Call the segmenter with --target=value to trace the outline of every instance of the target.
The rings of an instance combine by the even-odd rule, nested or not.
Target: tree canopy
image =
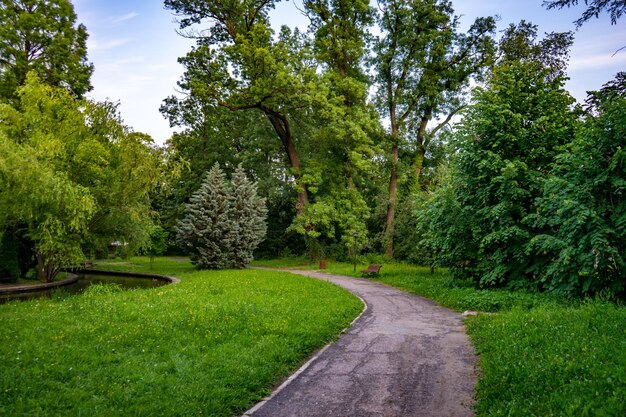
[[[46,84],[68,88],[75,96],[81,97],[91,89],[90,78],[94,70],[93,65],[87,62],[87,50],[86,43],[88,35],[84,24],[75,25],[77,18],[72,3],[68,0],[0,0],[0,101],[14,100],[17,88],[25,83],[27,74],[34,70]]]
[[[35,73],[30,72],[24,85],[17,90],[17,109],[5,103],[0,105],[0,212],[0,230],[15,229],[21,230],[24,237],[33,242],[37,264],[37,274],[41,280],[51,280],[61,267],[80,263],[84,258],[84,251],[92,251],[107,245],[115,239],[138,245],[148,238],[146,226],[150,224],[150,202],[147,194],[160,178],[160,153],[150,146],[151,141],[147,136],[131,132],[121,124],[115,106],[109,103],[98,103],[75,99],[67,89],[45,85]]]

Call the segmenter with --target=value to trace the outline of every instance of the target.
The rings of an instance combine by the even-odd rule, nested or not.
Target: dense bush
[[[572,99],[563,88],[563,77],[553,77],[550,69],[534,61],[504,64],[494,70],[487,88],[478,90],[475,96],[475,104],[469,109],[459,131],[457,144],[459,152],[452,175],[452,189],[444,189],[435,201],[439,214],[431,214],[429,221],[437,223],[431,228],[431,245],[438,247],[450,266],[456,267],[456,272],[470,276],[483,286],[504,285],[528,286],[528,273],[537,259],[527,256],[526,246],[536,232],[526,218],[537,210],[534,200],[541,195],[546,177],[559,148],[572,137],[575,115],[570,109]]]
[[[593,293],[606,289],[615,295],[625,291],[626,263],[626,97],[615,94],[600,98],[594,113],[590,113],[577,133],[575,138],[558,157],[550,179],[546,182],[543,196],[538,202],[539,213],[534,217],[536,224],[548,231],[533,238],[530,253],[535,255],[546,254],[549,258],[547,264],[536,272],[546,287],[564,292]]]
[[[535,63],[508,63],[495,69],[487,89],[479,91],[459,130],[457,142],[458,152],[450,178],[434,194],[419,213],[416,233],[427,237],[420,242],[436,253],[436,264],[450,266],[457,278],[470,278],[481,286],[503,286],[554,291],[570,295],[596,294],[603,291],[619,296],[624,295],[626,270],[626,157],[624,153],[626,142],[626,99],[623,75],[589,98],[590,108],[583,118],[570,109],[570,98],[562,89],[562,78],[550,77],[548,68],[543,69]]]

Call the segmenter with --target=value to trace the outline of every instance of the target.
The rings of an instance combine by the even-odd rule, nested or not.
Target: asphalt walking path
[[[244,415],[258,417],[378,417],[412,416],[435,417],[473,416],[472,407],[476,378],[475,369],[476,358],[462,323],[462,315],[440,306],[431,300],[410,294],[377,282],[310,271],[288,270],[293,273],[333,282],[360,297],[368,305],[364,312],[338,341],[323,350],[275,392],[267,401],[259,403]]]

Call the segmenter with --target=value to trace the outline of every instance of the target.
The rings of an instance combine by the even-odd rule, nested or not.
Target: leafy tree
[[[318,128],[314,133],[313,141],[315,148],[311,153],[304,173],[310,179],[309,190],[314,199],[295,221],[292,229],[305,236],[311,248],[322,247],[326,253],[329,246],[339,242],[343,243],[343,252],[353,250],[355,235],[360,247],[366,242],[366,221],[369,217],[369,208],[362,196],[361,183],[371,172],[373,155],[378,153],[373,141],[379,128],[377,115],[367,103],[368,85],[363,69],[369,36],[367,28],[374,22],[374,12],[367,1],[357,0],[335,1],[304,1],[304,8],[311,21],[309,30],[313,35],[313,52],[323,68],[323,79],[330,90],[328,99],[314,102]]]
[[[147,146],[148,138],[144,135],[131,132],[121,124],[114,105],[107,103],[94,103],[74,98],[68,90],[43,84],[36,74],[31,71],[23,87],[18,88],[17,109],[6,104],[0,106],[0,230],[18,230],[18,237],[23,237],[32,242],[38,277],[45,282],[51,280],[60,268],[77,264],[84,259],[83,249],[91,250],[97,242],[106,245],[114,240],[123,240],[136,247],[148,236],[147,228],[150,224],[149,190],[159,181],[158,169],[159,153]]]
[[[472,78],[478,77],[491,61],[494,50],[492,37],[496,22],[491,18],[478,18],[466,34],[458,33],[458,17],[454,17],[451,2],[444,0],[416,0],[408,1],[386,0],[379,3],[382,13],[378,22],[382,33],[375,43],[374,50],[375,80],[378,88],[377,99],[378,105],[389,119],[389,133],[391,172],[389,182],[389,196],[386,219],[386,254],[393,257],[394,218],[398,200],[398,176],[400,148],[406,141],[414,143],[413,177],[414,189],[419,190],[419,177],[422,169],[424,157],[433,134],[447,124],[452,116],[462,108],[462,94]],[[429,132],[427,127],[431,121],[438,118],[444,119]]]
[[[163,255],[166,251],[168,246],[167,242],[168,238],[168,234],[161,226],[155,225],[150,228],[149,235],[150,240],[148,241],[146,245],[143,249],[150,258],[150,269],[152,270],[155,257]]]
[[[191,262],[201,269],[242,268],[252,260],[252,252],[263,238],[266,232],[265,219],[266,215],[265,200],[256,196],[256,186],[248,181],[240,165],[233,176],[232,186],[226,185],[226,176],[217,163],[208,173],[199,190],[193,194],[185,211],[185,216],[179,223],[177,230],[177,238],[190,254]]]
[[[606,90],[593,93],[597,104],[593,112],[586,115],[584,124],[579,128],[573,141],[559,154],[551,176],[544,186],[543,195],[538,201],[538,211],[534,218],[537,225],[547,231],[534,237],[531,243],[533,253],[547,258],[547,265],[536,273],[546,288],[570,294],[593,294],[607,289],[614,295],[624,294],[626,287],[626,177],[626,96],[618,93],[608,94]]]
[[[536,29],[528,31],[528,25],[519,25],[523,33],[517,34],[514,27],[502,40],[505,52],[499,64],[493,71],[485,88],[476,88],[474,103],[467,111],[459,130],[456,144],[458,155],[454,161],[451,183],[436,196],[429,211],[434,214],[428,230],[432,233],[426,243],[439,252],[439,258],[452,267],[457,275],[469,276],[482,285],[540,286],[536,279],[544,259],[527,256],[528,245],[534,235],[539,232],[531,222],[531,216],[538,211],[536,200],[541,194],[551,166],[561,147],[572,139],[577,117],[571,108],[573,100],[563,88],[565,76],[544,60],[534,54],[536,42]],[[526,39],[518,45],[525,46],[506,52],[510,39]],[[563,49],[569,46],[567,37],[555,36],[564,41]],[[510,59],[514,54],[525,59]],[[551,53],[549,47],[544,53]]]
[[[585,5],[588,6],[579,19],[575,21],[577,27],[579,28],[587,21],[594,17],[598,17],[600,13],[606,10],[610,15],[612,25],[617,24],[617,20],[626,12],[626,3],[622,0],[584,0]],[[544,0],[543,5],[549,9],[569,7],[578,5],[580,0]]]
[[[228,155],[256,155],[248,161],[242,161],[250,172],[260,173],[257,167],[265,165],[271,169],[268,175],[260,175],[259,179],[282,178],[270,187],[260,184],[264,194],[268,191],[282,198],[286,195],[285,186],[290,184],[297,192],[296,213],[313,233],[305,233],[306,237],[319,236],[315,231],[325,229],[321,222],[330,221],[350,230],[363,230],[368,208],[356,188],[374,153],[369,132],[377,129],[377,118],[371,107],[366,105],[367,87],[361,66],[365,52],[365,28],[372,20],[372,11],[367,2],[358,1],[332,2],[304,2],[305,7],[312,21],[313,40],[302,34],[284,27],[277,36],[270,30],[267,13],[275,2],[243,0],[230,3],[214,2],[172,1],[165,4],[186,16],[181,22],[183,29],[206,18],[214,24],[211,30],[199,36],[198,46],[183,59],[187,70],[180,85],[191,94],[183,101],[169,99],[165,106],[170,119],[191,127],[185,140],[190,148],[198,146],[211,136],[217,140],[215,149],[231,143],[240,145],[237,152],[221,153],[216,157],[195,157],[199,166],[218,160],[228,167],[234,158]],[[323,210],[308,209],[310,200],[312,204],[333,205],[359,211],[339,219],[320,219],[315,216]],[[267,130],[264,125],[273,129],[274,145],[266,144]],[[221,108],[232,112],[254,114],[245,116],[227,116]],[[259,150],[267,156],[267,162],[258,161]],[[346,224],[345,218],[355,219],[356,224]],[[199,127],[197,120],[211,120]],[[333,239],[341,239],[344,233],[334,235]],[[191,114],[199,116],[195,120],[186,116]]]
[[[176,125],[186,128],[183,132],[175,134],[167,141],[167,158],[169,162],[179,166],[180,176],[176,178],[168,195],[158,199],[158,209],[162,225],[173,235],[176,224],[183,217],[185,204],[193,193],[199,188],[207,172],[215,163],[219,163],[228,175],[238,164],[242,164],[251,178],[257,183],[259,193],[265,197],[273,215],[268,220],[268,235],[257,252],[260,256],[276,256],[288,247],[299,253],[303,243],[294,232],[285,232],[295,217],[295,206],[297,195],[293,188],[293,183],[285,168],[288,163],[274,132],[261,112],[233,112],[225,108],[204,103],[189,95],[184,101],[169,99],[162,109]]]
[[[284,26],[276,39],[269,24],[268,13],[274,6],[275,0],[238,0],[230,2],[207,2],[195,0],[166,0],[165,5],[181,15],[180,25],[183,30],[208,19],[212,24],[211,29],[201,34],[196,34],[198,41],[197,46],[179,61],[187,68],[179,86],[202,102],[223,107],[232,111],[257,111],[264,115],[273,128],[288,162],[289,173],[293,176],[298,197],[297,212],[301,212],[308,203],[307,183],[303,180],[302,165],[297,134],[298,129],[291,121],[299,109],[308,108],[312,99],[324,97],[316,89],[318,77],[310,55],[310,49],[304,46],[305,40],[298,31],[292,32]]]
[[[74,95],[79,97],[91,90],[90,79],[94,67],[87,62],[86,40],[88,36],[84,24],[76,25],[76,16],[73,6],[69,0],[0,0],[0,101],[15,100],[16,89],[25,83],[28,71],[35,71],[43,81],[51,85],[68,88]]]

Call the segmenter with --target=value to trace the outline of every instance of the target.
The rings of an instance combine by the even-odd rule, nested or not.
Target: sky
[[[92,80],[93,89],[88,95],[91,99],[119,102],[122,118],[133,130],[150,134],[158,144],[163,144],[174,132],[159,111],[162,100],[171,95],[182,95],[176,84],[185,69],[176,61],[191,49],[194,42],[179,35],[175,16],[172,11],[166,10],[161,0],[72,0],[79,22],[85,24],[89,33],[88,48],[88,60],[94,64],[95,70]],[[616,25],[611,25],[608,15],[601,15],[599,19],[592,19],[576,32],[571,54],[566,87],[576,99],[583,102],[587,91],[597,89],[614,77],[617,72],[626,70],[626,49],[615,53],[620,48],[626,46],[626,18],[622,18]],[[542,0],[452,0],[456,13],[461,16],[461,29],[467,29],[477,16],[499,16],[498,31],[523,19],[538,25],[539,33],[575,30],[574,22],[584,10],[584,4],[568,9],[549,11],[542,7]],[[277,29],[282,25],[306,29],[308,21],[298,10],[297,5],[301,10],[301,0],[279,3],[271,15],[272,25]]]

